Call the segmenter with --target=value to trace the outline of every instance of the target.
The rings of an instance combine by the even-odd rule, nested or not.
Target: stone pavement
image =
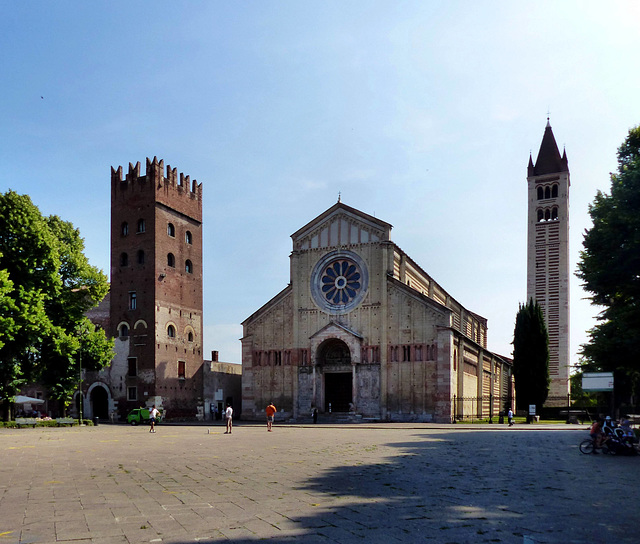
[[[398,543],[402,542],[451,543],[640,543],[640,457],[581,455],[576,445],[587,435],[585,427],[565,426],[395,425],[288,426],[276,423],[270,434],[263,425],[237,425],[229,436],[222,427],[159,425],[156,434],[149,434],[147,426],[101,425],[94,428],[0,429],[0,544],[29,543],[173,543],[230,541],[249,544],[258,540],[304,543]]]

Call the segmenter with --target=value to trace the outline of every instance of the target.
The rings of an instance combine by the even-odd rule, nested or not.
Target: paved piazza
[[[270,434],[264,426],[238,424],[230,436],[221,427],[160,425],[156,434],[149,434],[147,426],[101,425],[97,427],[0,430],[0,544],[27,543],[241,542],[360,543],[432,542],[437,543],[640,543],[640,458],[580,454],[577,445],[587,434],[585,427],[427,425],[289,426],[276,423]]]

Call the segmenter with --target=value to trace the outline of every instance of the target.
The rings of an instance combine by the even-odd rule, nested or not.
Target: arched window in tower
[[[552,210],[551,219],[553,220],[557,220],[558,218],[558,209],[557,207],[553,207]]]
[[[553,184],[552,189],[552,198],[557,198],[558,196],[558,184]]]
[[[137,261],[139,265],[143,265],[145,261],[145,254],[143,250],[139,250],[137,253]]]
[[[139,219],[137,223],[137,233],[144,233],[145,231],[145,220],[143,219]]]
[[[540,209],[538,209],[537,212],[537,221],[539,222],[543,221],[544,217],[544,214],[542,210]]]
[[[121,338],[125,338],[129,336],[129,328],[127,324],[124,323],[120,325],[119,330],[119,337]]]
[[[175,258],[173,254],[171,253],[170,252],[167,256],[167,265],[170,267],[175,268]]]
[[[547,186],[545,189],[545,199],[551,198],[551,191],[550,187]]]
[[[537,190],[537,198],[538,200],[542,200],[544,197],[544,191],[542,187],[538,187]]]
[[[128,266],[128,255],[126,252],[122,252],[120,256],[120,265],[121,267],[125,267]]]
[[[189,332],[188,335],[188,342],[193,342],[194,337],[193,332]]]
[[[192,244],[192,234],[190,231],[186,231],[185,236],[185,242],[190,245]]]
[[[175,227],[172,223],[168,223],[167,230],[167,232],[168,236],[173,237],[175,237]]]
[[[549,209],[546,209],[545,212],[545,220],[547,221],[551,219],[551,213]]]
[[[167,334],[169,338],[175,338],[175,328],[174,326],[170,324],[167,328]]]
[[[128,234],[128,224],[127,222],[123,222],[121,225],[121,235],[123,236],[127,236]]]
[[[193,266],[191,261],[190,260],[186,260],[185,265],[185,272],[190,274],[193,273]]]

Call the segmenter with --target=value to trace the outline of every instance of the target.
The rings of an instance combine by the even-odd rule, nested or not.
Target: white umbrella
[[[16,395],[15,398],[14,403],[17,404],[43,404],[45,400],[30,397],[21,395]]]

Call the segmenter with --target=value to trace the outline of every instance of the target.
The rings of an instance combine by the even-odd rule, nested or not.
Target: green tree
[[[85,316],[85,312],[103,299],[108,289],[107,278],[102,272],[89,264],[84,254],[84,243],[77,229],[55,216],[44,218],[29,197],[10,191],[0,196],[0,395],[4,400],[4,418],[9,416],[8,406],[11,399],[26,382],[39,381],[50,389],[50,397],[67,402],[77,382],[79,356],[86,368],[99,369],[110,361],[113,355],[113,342],[106,338],[104,331],[96,329]]]
[[[515,382],[517,405],[519,409],[527,409],[530,404],[535,404],[538,408],[542,407],[548,396],[550,380],[549,373],[549,344],[547,330],[542,310],[537,302],[532,299],[528,303],[519,305],[514,332],[514,352],[513,371]]]
[[[638,391],[640,372],[640,361],[637,356],[640,351],[640,126],[632,128],[618,151],[618,172],[611,175],[610,195],[599,191],[588,209],[594,226],[585,231],[577,275],[583,282],[593,304],[603,308],[597,318],[598,322],[589,332],[589,342],[581,347],[584,360],[582,368],[587,371],[614,371],[618,396],[622,393],[631,394]]]

